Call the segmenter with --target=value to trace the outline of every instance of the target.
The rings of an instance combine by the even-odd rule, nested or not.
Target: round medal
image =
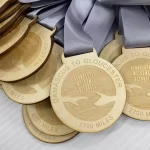
[[[133,118],[141,120],[150,120],[150,100],[149,102],[150,96],[150,70],[150,48],[139,48],[137,49],[129,49],[132,51],[126,50],[125,50],[123,54],[114,61],[113,64],[120,72],[125,82],[127,94],[127,99],[124,110],[123,112],[127,115]]]
[[[84,54],[78,56],[70,57],[63,59],[64,65],[58,70],[53,79],[51,86],[50,94],[52,106],[56,114],[61,121],[68,126],[73,129],[80,132],[97,132],[105,129],[111,126],[118,119],[122,112],[124,107],[126,96],[125,86],[123,80],[121,76],[115,67],[108,62],[100,58],[98,58],[96,52]]]
[[[38,102],[43,100],[49,97],[49,91],[52,79],[54,75],[57,70],[61,65],[61,57],[63,49],[63,48],[56,44],[54,44],[52,51],[48,60],[40,70],[31,76],[27,78],[20,81],[9,83],[4,82],[2,83],[3,89],[6,94],[8,97],[16,102],[24,104],[30,104]]]
[[[21,43],[12,49],[12,50],[5,54],[0,57],[0,80],[5,81],[16,81],[24,78],[32,74],[33,73],[42,66],[42,65],[46,60],[47,59],[51,49],[51,35],[54,33],[55,29],[52,31],[49,30],[43,27],[38,24],[35,24],[30,30],[26,37],[20,42]],[[28,22],[30,22],[29,19],[24,19]]]
[[[38,129],[34,126],[29,118],[27,113],[26,106],[23,106],[23,115],[24,121],[28,130],[29,130],[31,134],[40,140],[45,142],[52,143],[59,143],[67,141],[71,139],[77,135],[78,133],[79,132],[74,132],[70,134],[62,136],[54,136],[47,134],[44,133]]]
[[[56,115],[55,114],[52,108],[50,103],[49,98],[45,100],[36,104],[28,105],[27,106],[27,112],[31,121],[35,127],[39,129],[41,131],[47,134],[52,135],[66,135],[71,133],[75,131],[74,130],[68,127],[60,121]]]

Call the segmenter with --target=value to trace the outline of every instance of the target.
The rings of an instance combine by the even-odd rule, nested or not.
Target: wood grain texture
[[[124,113],[129,116],[136,119],[143,120],[150,120],[150,52],[149,54],[150,48],[136,48],[138,49],[133,49],[125,50],[123,54],[116,59],[113,63],[113,64],[120,72],[125,82],[127,93],[127,99],[126,104],[124,109]]]
[[[4,91],[9,98],[16,102],[23,104],[30,104],[38,102],[43,100],[49,97],[49,91],[52,79],[58,68],[62,65],[61,61],[61,57],[63,50],[63,48],[58,45],[55,42],[50,55],[49,58],[42,68],[34,74],[27,78],[17,82],[9,83],[3,82],[3,87]],[[12,94],[15,93],[17,94]]]
[[[51,86],[50,95],[53,108],[55,112],[62,122],[71,128],[77,131],[82,132],[97,132],[105,129],[109,127],[114,124],[121,114],[123,110],[126,98],[126,94],[125,87],[123,80],[119,72],[108,62],[103,59],[97,57],[96,52],[90,53],[72,57],[64,58],[63,59],[64,64],[57,72],[54,77]]]
[[[35,127],[39,129],[41,131],[47,134],[52,135],[66,135],[74,132],[74,130],[68,127],[59,120],[59,119],[54,112],[52,108],[51,104],[49,100],[49,98],[47,98],[47,99],[41,102],[35,104],[29,105],[27,105],[27,112],[31,121]]]
[[[44,133],[34,126],[28,116],[26,107],[24,104],[23,109],[23,118],[27,128],[33,136],[34,136],[38,139],[44,142],[51,143],[61,143],[69,140],[73,138],[77,135],[78,135],[78,132],[74,132],[70,134],[62,136],[55,136]]]
[[[35,24],[29,31],[26,37],[15,47],[10,51],[4,55],[1,56],[0,61],[1,63],[0,68],[0,72],[1,76],[0,79],[3,81],[15,81],[20,80],[30,75],[39,69],[46,61],[50,53],[51,49],[51,36],[53,33],[53,31],[51,31],[37,24]],[[27,30],[28,24],[32,23],[31,20],[25,18],[24,20],[26,24],[27,25],[25,29]],[[0,41],[3,46],[4,42],[5,42],[7,46],[7,39],[3,40],[5,41],[0,40]],[[5,67],[1,64],[6,63]],[[19,33],[20,37],[21,36],[23,35]],[[16,28],[16,30],[20,30]],[[21,27],[21,31],[22,33],[22,29]],[[17,32],[18,34],[18,31],[14,31]],[[10,35],[13,36],[14,34]]]

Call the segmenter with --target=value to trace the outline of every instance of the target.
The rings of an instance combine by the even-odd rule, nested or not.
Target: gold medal
[[[77,135],[78,133],[79,132],[74,132],[70,134],[62,136],[54,136],[46,134],[41,131],[34,126],[29,118],[27,112],[25,104],[23,107],[23,115],[24,121],[26,125],[26,126],[32,135],[39,139],[39,140],[50,143],[59,143],[67,141],[71,139]]]
[[[122,78],[120,74],[115,67],[108,62],[98,57],[95,51],[94,52],[66,58],[63,58],[63,66],[58,70],[53,79],[51,87],[50,94],[52,106],[55,112],[61,121],[69,127],[77,131],[82,132],[97,132],[105,129],[109,127],[114,124],[121,114],[123,110],[126,98],[126,92],[124,83]]]
[[[3,82],[3,89],[7,96],[11,99],[17,102],[24,104],[30,104],[38,102],[43,100],[49,97],[49,91],[51,83],[52,80],[54,75],[58,68],[62,65],[61,61],[61,57],[63,49],[63,48],[56,44],[54,44],[52,51],[48,60],[40,70],[33,75],[23,80],[15,82],[9,83],[7,83]]]
[[[40,130],[41,131],[47,134],[52,135],[66,135],[74,132],[74,130],[68,127],[60,121],[56,115],[55,114],[52,108],[50,103],[49,98],[45,100],[36,104],[28,105],[27,106],[27,112],[30,119],[34,126]]]
[[[44,27],[38,24],[35,24],[29,31],[29,32],[25,38],[15,47],[5,54],[0,57],[0,80],[3,81],[16,81],[24,78],[32,74],[33,73],[42,66],[42,65],[46,60],[47,59],[51,49],[51,37],[55,31],[55,29],[52,31],[51,31]],[[31,21],[27,18],[23,20],[26,24],[30,24]],[[0,45],[5,43],[1,40],[0,39],[1,44]],[[22,35],[23,34],[19,35],[22,36]],[[6,41],[5,41],[6,43],[8,42]],[[5,66],[3,65],[4,63],[5,65]]]
[[[8,9],[0,15],[0,22],[4,21],[5,20],[11,16],[13,14],[19,9],[23,6],[19,3],[16,3]]]
[[[125,50],[125,47],[123,51],[124,53],[116,59],[113,63],[113,64],[120,72],[125,82],[127,93],[127,99],[124,110],[123,112],[127,115],[133,118],[141,120],[150,120],[150,81],[150,70],[150,48],[141,48],[131,49]]]

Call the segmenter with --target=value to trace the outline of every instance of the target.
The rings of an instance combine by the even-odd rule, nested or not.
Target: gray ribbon
[[[93,50],[93,43],[91,38],[88,34],[83,31],[83,27],[82,26],[84,22],[88,16],[94,4],[95,0],[72,0],[72,1],[69,7],[65,18],[64,35],[64,50],[65,56],[70,56],[86,53]]]
[[[114,5],[150,5],[150,0],[98,0],[101,4]]]
[[[97,1],[96,1],[93,7],[85,25],[84,30],[87,33],[92,37],[94,46],[96,49],[98,54],[100,54],[101,51],[106,44],[111,40],[112,40],[114,33],[115,29],[113,25],[115,20],[115,11],[114,6],[106,6],[101,4]]]
[[[64,2],[68,2],[71,0],[42,0],[32,3],[31,7],[32,8],[36,9],[41,7],[48,6],[53,6],[57,4],[66,3]],[[23,0],[25,1],[27,0]],[[32,2],[32,0],[30,1]],[[33,1],[34,1],[35,0],[33,0]]]
[[[73,0],[67,12],[65,21],[64,34],[64,50],[65,56],[70,56],[77,55],[90,52],[94,49],[92,48],[95,47],[98,53],[99,54],[104,46],[110,41],[113,39],[114,35],[114,26],[113,26],[115,19],[115,10],[113,6],[106,6],[101,4],[97,1],[91,1],[81,0],[83,1],[77,0]],[[83,27],[83,23],[86,21],[85,25]]]
[[[150,46],[150,23],[149,18],[147,14],[141,6],[121,6],[120,9],[120,16],[123,35],[125,48],[126,47],[128,48],[139,47],[145,47]]]

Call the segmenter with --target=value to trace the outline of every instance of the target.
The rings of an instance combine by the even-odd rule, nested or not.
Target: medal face
[[[105,46],[100,55],[100,57],[110,62],[113,62],[116,58],[122,54],[122,46],[123,46],[121,42],[119,41],[121,40],[116,39],[110,42],[110,43]]]
[[[77,131],[82,132],[97,132],[105,129],[109,127],[118,119],[122,112],[125,102],[126,97],[126,93],[124,83],[122,78],[117,70],[108,62],[95,56],[96,57],[81,55],[72,58],[68,61],[58,70],[53,79],[50,92],[51,102],[54,110],[57,115],[62,122],[71,128]]]
[[[17,102],[24,104],[30,104],[38,102],[43,100],[49,97],[50,96],[49,91],[51,83],[52,80],[54,75],[58,68],[62,65],[61,61],[61,57],[63,49],[63,48],[56,44],[54,44],[52,51],[49,58],[42,68],[37,72],[33,75],[23,80],[15,82],[9,83],[7,83],[3,82],[3,89],[7,96],[11,99]]]
[[[44,133],[38,129],[34,126],[29,118],[27,113],[26,106],[23,106],[23,115],[24,121],[26,125],[26,126],[32,135],[39,139],[39,140],[50,143],[59,143],[67,141],[71,139],[77,135],[78,133],[79,132],[74,132],[70,134],[62,136],[54,136],[47,134]]]
[[[49,98],[39,103],[31,105],[27,105],[27,111],[30,119],[34,126],[40,130],[41,131],[47,134],[54,135],[66,135],[71,133],[75,131],[74,130],[68,127],[60,121],[56,115],[55,114],[50,103]]]
[[[0,58],[0,80],[5,81],[16,81],[24,78],[32,74],[33,73],[42,66],[42,65],[46,60],[47,59],[51,49],[51,35],[53,32],[37,24],[35,24],[30,30],[26,37],[15,47],[10,51],[4,55],[3,54]],[[0,40],[1,42],[3,41],[1,40]],[[5,66],[3,65],[4,63],[5,65]]]
[[[124,109],[124,113],[129,116],[136,119],[143,120],[150,120],[150,74],[150,48],[139,48],[137,49],[133,49],[130,51],[128,50],[126,51],[119,57],[113,62],[113,64],[120,72],[125,82],[127,94],[127,99],[126,104]]]

